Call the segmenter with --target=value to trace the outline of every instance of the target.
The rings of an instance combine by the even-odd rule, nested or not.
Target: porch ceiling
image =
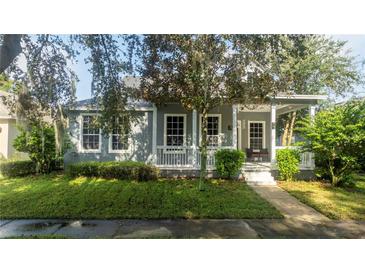
[[[281,104],[276,106],[277,114],[279,115],[290,112],[309,107],[309,104]],[[257,105],[251,104],[253,105],[241,106],[239,107],[239,111],[242,112],[271,112],[271,105],[267,104],[263,105]]]

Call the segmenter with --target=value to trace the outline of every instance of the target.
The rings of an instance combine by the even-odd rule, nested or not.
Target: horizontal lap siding
[[[163,146],[164,144],[164,118],[165,114],[186,114],[186,117],[187,121],[185,121],[186,125],[186,137],[187,145],[191,145],[192,122],[192,112],[190,111],[186,111],[181,105],[177,104],[166,104],[168,105],[158,107],[157,116],[157,146]]]
[[[145,162],[150,158],[152,151],[152,125],[153,113],[152,111],[146,112],[138,112],[138,122],[132,125],[131,142],[131,152],[126,154],[118,153],[109,153],[109,138],[102,135],[101,153],[93,153],[89,152],[85,153],[79,151],[80,143],[80,132],[79,115],[83,113],[82,111],[74,111],[68,114],[69,120],[69,130],[71,142],[74,146],[65,154],[65,164],[83,161],[111,161],[132,160]],[[86,112],[90,114],[90,111]]]
[[[241,139],[242,149],[244,152],[247,147],[248,149],[248,121],[264,121],[265,123],[265,145],[271,155],[271,129],[270,124],[271,114],[266,112],[239,112],[236,119],[241,121],[241,131],[242,141]]]

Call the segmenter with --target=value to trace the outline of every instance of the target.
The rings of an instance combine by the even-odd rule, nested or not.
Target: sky
[[[78,59],[78,63],[74,65],[74,69],[79,78],[79,81],[77,85],[77,92],[76,90],[77,99],[80,100],[86,99],[91,97],[91,75],[88,70],[90,66],[83,62],[84,56],[82,52]],[[365,60],[365,35],[331,35],[334,39],[347,41],[346,49],[351,50],[351,54],[357,57],[358,60]],[[355,91],[357,95],[361,96],[365,96],[365,87],[356,87]],[[338,98],[337,101],[343,101],[349,98]]]

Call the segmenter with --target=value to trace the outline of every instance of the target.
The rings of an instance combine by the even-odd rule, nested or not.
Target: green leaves
[[[245,153],[239,150],[223,149],[216,151],[215,156],[216,161],[215,166],[217,171],[220,176],[230,178],[235,175],[239,172],[244,162],[246,157]]]
[[[28,153],[30,159],[37,164],[37,172],[46,173],[51,171],[52,165],[56,160],[56,155],[55,136],[53,127],[48,125],[42,124],[34,125],[31,125],[29,130],[26,130],[20,127],[20,133],[14,140],[13,144],[15,149],[21,152]]]
[[[277,151],[277,153],[276,158],[279,171],[280,179],[282,180],[289,181],[293,180],[294,176],[298,173],[299,173],[299,169],[300,155],[298,150],[296,149],[284,148],[286,149],[281,149]]]
[[[359,163],[365,156],[365,101],[355,101],[342,105],[336,106],[318,113],[313,122],[308,119],[301,121],[297,130],[302,133],[308,142],[304,144],[304,149],[315,153],[316,161],[316,165],[324,167],[333,184],[340,184],[342,179],[358,168]]]

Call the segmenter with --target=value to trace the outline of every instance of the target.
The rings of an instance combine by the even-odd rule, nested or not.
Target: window
[[[82,148],[85,150],[99,150],[100,148],[100,129],[96,126],[95,121],[96,123],[96,115],[84,115],[82,121]]]
[[[214,147],[219,146],[220,142],[221,124],[221,115],[219,114],[211,114],[206,118],[208,119],[207,124],[207,140],[208,146]],[[201,126],[202,122],[202,118],[201,116],[200,129],[200,133],[202,133]]]
[[[165,145],[168,146],[183,146],[185,143],[185,123],[186,115],[182,114],[173,114],[169,115],[165,114]]]
[[[112,132],[110,138],[110,151],[119,151],[128,150],[129,146],[129,132],[128,127],[125,126],[127,122],[126,120],[119,122],[119,120],[117,117],[116,123],[116,127]]]
[[[264,122],[249,122],[249,148],[256,149],[263,149],[265,145],[264,138]]]

